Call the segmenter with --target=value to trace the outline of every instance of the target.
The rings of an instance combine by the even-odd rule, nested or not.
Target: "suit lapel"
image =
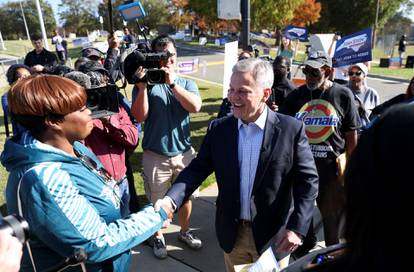
[[[273,111],[269,110],[268,109],[268,113],[264,132],[264,136],[260,154],[256,172],[255,179],[252,192],[252,196],[254,196],[256,192],[263,180],[263,176],[267,168],[270,161],[270,157],[273,152],[273,150],[276,145],[280,131],[280,128],[276,125],[280,122],[277,116]]]
[[[238,123],[237,118],[233,117],[229,128],[224,135],[226,144],[225,149],[231,152],[228,158],[226,155],[228,171],[234,173],[233,177],[235,177],[233,181],[232,181],[235,194],[238,197],[240,194],[240,173],[238,155],[238,133],[239,135],[238,127]],[[225,157],[221,158],[225,160]]]

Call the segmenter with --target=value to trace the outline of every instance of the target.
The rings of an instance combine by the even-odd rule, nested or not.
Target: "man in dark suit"
[[[276,248],[276,256],[281,266],[286,266],[289,260],[288,256],[301,244],[302,238],[307,232],[312,215],[318,190],[318,177],[313,157],[304,132],[304,126],[294,118],[274,112],[268,109],[266,102],[270,95],[273,81],[273,68],[268,62],[255,58],[240,61],[234,66],[227,98],[233,106],[233,116],[229,116],[213,121],[204,139],[198,155],[180,174],[163,199],[156,203],[156,209],[161,206],[176,210],[211,173],[215,171],[219,192],[216,203],[216,232],[219,243],[224,252],[227,271],[234,271],[234,265],[255,262],[261,253],[272,245]]]

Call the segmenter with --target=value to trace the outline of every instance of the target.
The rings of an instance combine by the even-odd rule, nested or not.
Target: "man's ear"
[[[267,100],[268,100],[272,93],[272,89],[270,88],[264,88],[264,95],[263,97],[265,103]]]

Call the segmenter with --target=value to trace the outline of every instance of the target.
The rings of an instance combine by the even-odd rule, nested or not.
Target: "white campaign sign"
[[[227,93],[229,88],[230,80],[232,74],[232,70],[233,66],[237,63],[238,57],[238,43],[239,42],[235,41],[234,42],[226,43],[225,46],[224,70],[223,85],[223,98],[227,97]]]
[[[241,19],[240,6],[240,0],[218,0],[217,2],[217,6],[218,18],[227,20],[231,20],[234,19],[239,20]]]

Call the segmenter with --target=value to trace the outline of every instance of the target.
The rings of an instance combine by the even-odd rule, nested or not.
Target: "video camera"
[[[22,243],[26,242],[28,240],[29,236],[29,227],[28,223],[25,219],[18,215],[8,215],[10,216],[2,217],[0,219],[0,230],[6,231],[9,235],[11,235],[15,237]]]
[[[156,84],[161,84],[165,83],[165,71],[161,70],[160,68],[166,65],[168,61],[172,54],[168,52],[152,53],[148,53],[141,49],[137,49],[126,57],[123,64],[123,68],[126,79],[129,84],[134,84],[137,82],[146,82],[151,85]],[[147,69],[146,74],[144,78],[138,79],[135,74],[136,70],[141,66]]]
[[[119,104],[117,92],[118,92],[118,87],[114,84],[107,84],[107,85],[99,87],[94,88],[86,89],[87,95],[87,107],[92,111],[91,117],[94,119],[98,119],[102,117],[112,115],[119,112]]]

